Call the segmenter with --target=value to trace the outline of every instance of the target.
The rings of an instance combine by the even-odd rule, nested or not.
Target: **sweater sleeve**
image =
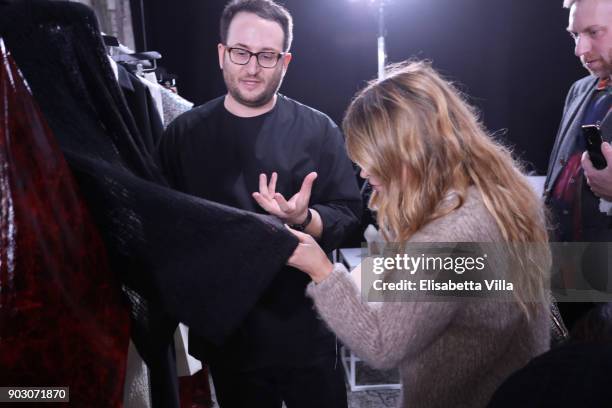
[[[306,292],[312,298],[319,313],[329,326],[349,348],[374,368],[390,368],[396,366],[403,360],[408,360],[416,356],[439,338],[451,321],[457,309],[457,302],[386,302],[373,306],[362,300],[357,287],[343,265],[336,264],[331,274],[323,281],[318,284],[310,283]]]

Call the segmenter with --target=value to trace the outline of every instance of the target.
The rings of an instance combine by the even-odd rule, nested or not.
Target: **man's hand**
[[[586,150],[582,156],[581,162],[584,172],[585,178],[592,191],[595,195],[608,201],[612,201],[612,147],[608,142],[604,142],[601,146],[602,153],[608,164],[604,169],[598,170],[594,168]]]
[[[301,224],[306,220],[307,216],[309,202],[314,181],[317,177],[317,172],[310,172],[304,179],[300,189],[296,194],[287,201],[282,194],[276,192],[277,173],[273,171],[268,185],[266,174],[260,174],[259,181],[259,191],[252,194],[253,197],[261,207],[269,213],[278,217],[286,223],[291,224]]]

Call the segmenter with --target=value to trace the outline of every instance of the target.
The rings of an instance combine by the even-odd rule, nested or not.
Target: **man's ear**
[[[218,54],[219,66],[221,70],[223,69],[223,65],[225,52],[225,47],[223,44],[219,43],[217,47],[218,49]]]
[[[288,52],[284,54],[282,58],[283,69],[286,71],[292,58],[292,54]]]

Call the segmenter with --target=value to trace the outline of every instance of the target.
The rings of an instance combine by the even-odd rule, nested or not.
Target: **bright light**
[[[378,59],[378,79],[380,80],[384,79],[385,70],[384,68],[386,63],[385,40],[383,36],[379,36],[381,37],[378,37],[378,56],[377,61]]]
[[[386,63],[385,40],[385,33],[384,10],[385,6],[392,0],[347,0],[352,3],[356,3],[362,1],[368,2],[372,5],[376,5],[378,9],[378,26],[377,49],[378,70],[377,71],[379,80],[384,79],[384,68]]]

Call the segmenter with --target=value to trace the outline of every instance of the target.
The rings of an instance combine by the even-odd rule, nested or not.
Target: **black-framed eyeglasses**
[[[255,56],[258,64],[263,68],[274,68],[285,53],[283,52],[280,53],[271,51],[263,51],[254,53],[244,49],[235,47],[226,47],[231,61],[232,62],[239,65],[244,65],[248,64],[252,57]]]

